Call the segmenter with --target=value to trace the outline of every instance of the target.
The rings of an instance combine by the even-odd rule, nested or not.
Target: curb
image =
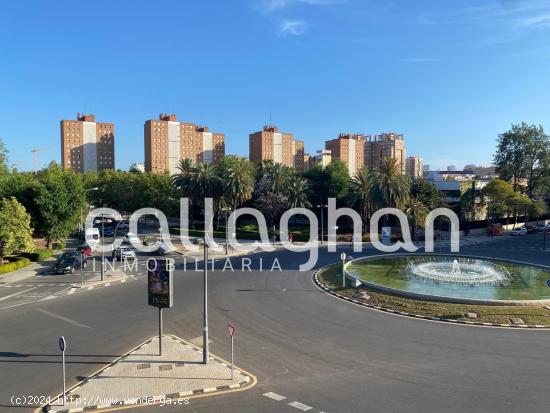
[[[109,404],[97,405],[89,405],[81,407],[67,409],[55,410],[56,407],[49,404],[43,406],[34,412],[63,413],[77,413],[87,411],[100,411],[104,409],[112,409],[145,406],[151,406],[162,402],[167,399],[188,398],[242,389],[243,390],[247,387],[253,387],[257,382],[255,376],[250,373],[246,372],[241,368],[235,367],[234,371],[245,376],[241,382],[229,385],[223,385],[215,387],[208,387],[186,391],[153,396],[139,397]],[[129,355],[154,340],[157,336],[154,336],[130,350],[123,355],[68,389],[66,397],[70,398],[72,393],[94,377],[109,369],[115,364],[124,359]],[[173,334],[162,335],[189,347],[202,350],[203,349]],[[215,359],[226,367],[230,364],[216,355],[210,355],[210,359]],[[59,394],[51,400],[59,400],[63,394]]]
[[[550,330],[550,327],[542,325],[522,325],[491,323],[486,322],[466,321],[444,318],[440,317],[428,316],[400,311],[395,310],[371,304],[344,296],[328,288],[320,282],[318,276],[321,270],[328,268],[328,266],[324,266],[313,273],[313,281],[317,287],[333,296],[348,302],[375,310],[392,314],[418,319],[453,324],[459,324],[472,326],[491,327],[498,327],[518,329],[525,329]]]

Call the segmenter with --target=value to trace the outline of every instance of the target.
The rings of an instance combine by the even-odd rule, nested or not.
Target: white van
[[[92,249],[93,251],[100,243],[100,233],[98,228],[87,228],[85,232],[85,241]]]

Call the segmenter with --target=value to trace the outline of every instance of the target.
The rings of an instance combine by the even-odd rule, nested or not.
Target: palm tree
[[[417,238],[416,234],[418,227],[424,227],[424,223],[429,210],[423,202],[418,198],[412,198],[409,203],[407,207],[406,212],[409,217],[412,221],[412,232],[413,238],[416,242]]]
[[[292,175],[288,182],[287,189],[287,197],[290,208],[307,208],[311,205],[308,199],[309,185],[308,181],[300,176]]]
[[[192,186],[192,178],[195,172],[195,168],[191,160],[186,158],[187,159],[181,159],[177,167],[178,173],[172,176],[172,181],[175,187],[181,192],[183,196],[188,197],[193,199],[195,194],[194,194]]]
[[[351,181],[349,191],[347,197],[350,204],[358,207],[363,223],[363,231],[366,231],[371,206],[370,191],[370,175],[368,170],[364,167],[355,173]]]
[[[222,192],[222,181],[216,172],[215,165],[200,163],[194,170],[194,172],[191,177],[191,187],[201,205],[204,206],[204,198],[212,198],[216,199],[220,197]]]
[[[265,173],[269,178],[271,183],[271,189],[274,193],[279,194],[285,194],[288,187],[291,172],[290,168],[280,163],[276,163],[272,164],[266,164],[264,169]]]
[[[228,203],[233,210],[237,209],[239,205],[251,198],[254,187],[254,180],[253,171],[238,165],[228,169],[227,174],[224,178],[224,187],[226,196],[228,200]]]
[[[402,174],[396,159],[392,158],[386,158],[382,163],[378,169],[374,170],[370,173],[370,181],[368,182],[369,190],[369,197],[377,207],[382,208],[386,207],[402,209],[406,206],[410,198],[410,189],[411,185],[410,180],[407,176]]]

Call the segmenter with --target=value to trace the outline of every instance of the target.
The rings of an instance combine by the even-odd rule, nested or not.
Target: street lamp
[[[323,208],[328,208],[328,205],[324,204],[320,204],[315,206],[318,208],[320,208],[321,224],[321,239],[320,243],[323,244],[324,234],[324,225]]]
[[[346,256],[345,252],[342,252],[340,256],[342,263],[342,287],[345,288],[345,264]]]
[[[207,269],[208,261],[208,246],[206,240],[206,231],[203,238],[204,258],[203,281],[204,284],[203,291],[204,296],[203,297],[203,364],[208,364],[209,357],[208,328],[208,302],[207,298],[208,280],[208,273]]]

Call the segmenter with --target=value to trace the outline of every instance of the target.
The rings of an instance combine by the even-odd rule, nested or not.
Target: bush
[[[30,264],[30,260],[28,258],[22,257],[15,257],[10,259],[11,262],[0,265],[0,274],[4,274],[10,272],[23,268]]]
[[[21,256],[33,262],[36,262],[45,260],[49,258],[53,255],[53,251],[49,249],[38,249],[34,252],[30,253],[22,253]]]

